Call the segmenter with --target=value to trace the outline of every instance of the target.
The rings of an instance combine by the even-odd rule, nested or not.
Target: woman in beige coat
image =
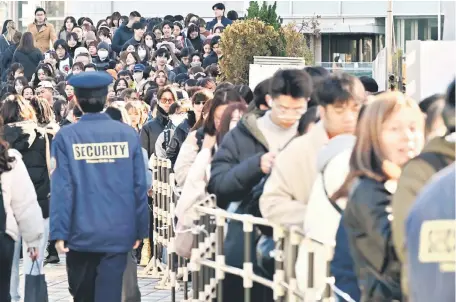
[[[10,301],[10,288],[12,264],[14,255],[14,249],[15,241],[20,240],[20,235],[28,247],[29,256],[34,260],[38,257],[38,248],[44,232],[44,223],[41,209],[38,204],[35,189],[24,164],[21,155],[17,150],[9,149],[7,143],[0,137],[0,172],[1,176],[0,217],[0,265],[2,272],[0,275],[0,301]]]

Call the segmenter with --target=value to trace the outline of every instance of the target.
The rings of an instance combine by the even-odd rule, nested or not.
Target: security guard
[[[78,122],[63,128],[56,135],[52,145],[50,165],[51,174],[51,198],[50,225],[51,239],[56,241],[56,247],[59,253],[66,253],[67,272],[70,291],[76,301],[121,302],[122,276],[126,266],[127,254],[132,248],[137,248],[142,239],[147,238],[149,220],[147,200],[146,172],[139,138],[133,128],[113,120],[102,111],[108,94],[108,85],[112,83],[112,78],[107,72],[90,72],[73,76],[68,83],[74,87],[77,105],[84,114]]]

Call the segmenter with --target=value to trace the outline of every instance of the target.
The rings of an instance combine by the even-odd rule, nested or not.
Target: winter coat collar
[[[257,123],[257,119],[261,117],[265,114],[265,111],[260,111],[256,112],[252,112],[245,115],[243,117],[238,125],[239,129],[249,134],[254,138],[268,150],[269,150],[269,146],[267,141],[260,129],[258,127]]]

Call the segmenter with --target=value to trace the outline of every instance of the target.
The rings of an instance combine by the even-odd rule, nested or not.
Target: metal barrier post
[[[225,258],[223,248],[224,250],[224,238],[225,240],[224,230],[226,219],[222,216],[216,216],[216,230],[217,234],[216,243],[216,263],[219,265],[215,271],[216,275],[217,289],[217,302],[223,302],[223,281],[225,276],[224,271],[220,268],[225,265]]]
[[[200,265],[198,260],[200,259],[199,246],[199,233],[198,229],[194,228],[192,229],[193,239],[193,247],[191,252],[190,269],[192,273],[192,285],[193,295],[192,293],[193,300],[197,301],[198,300],[199,288],[199,277]],[[199,219],[195,219],[193,222],[194,226],[199,224]]]
[[[289,234],[290,236],[290,248],[288,248],[287,263],[293,265],[288,265],[286,266],[292,270],[288,273],[289,277],[289,283],[290,289],[288,292],[288,302],[298,302],[297,296],[292,291],[298,291],[298,287],[296,277],[296,272],[293,264],[295,264],[297,259],[299,247],[301,240],[301,236],[295,231],[296,227],[292,227]]]
[[[284,239],[285,235],[282,227],[276,227],[273,231],[273,235],[275,243],[275,249],[274,253],[275,263],[275,272],[273,277],[274,285],[274,301],[279,301],[279,302],[283,301],[283,298],[285,294],[282,284],[285,280],[285,275],[283,259],[283,251]]]
[[[243,221],[244,243],[244,252],[243,275],[244,299],[245,302],[250,302],[252,293],[253,283],[252,279],[253,271],[253,266],[251,254],[252,245],[253,225],[252,223]]]

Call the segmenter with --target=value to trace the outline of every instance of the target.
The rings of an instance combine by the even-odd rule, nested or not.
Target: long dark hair
[[[109,25],[107,26],[114,27],[114,20],[118,20],[117,28],[118,27],[120,27],[121,23],[121,14],[118,12],[114,12],[111,17],[111,24],[107,24]]]
[[[67,16],[64,20],[63,25],[59,33],[63,32],[67,30],[66,27],[66,23],[69,19],[73,24],[73,28],[78,25],[76,19],[72,16]]]
[[[220,106],[227,105],[234,103],[246,103],[237,91],[232,89],[228,89],[226,90],[220,90],[215,93],[212,102],[211,107],[209,111],[207,119],[204,122],[204,133],[212,136],[216,134],[217,130],[216,131],[215,118],[215,113],[216,109]]]
[[[24,68],[22,64],[18,63],[13,63],[10,68],[8,73],[7,80],[9,82],[15,83],[14,82],[15,78],[15,74],[17,70],[22,70],[22,72],[24,72]]]
[[[219,130],[217,134],[217,144],[220,145],[225,135],[231,130],[230,127],[233,113],[237,110],[238,110],[241,115],[244,115],[247,111],[248,107],[247,107],[246,103],[242,102],[243,103],[234,103],[229,105],[224,112],[221,119],[220,126]]]
[[[5,172],[9,172],[12,168],[10,164],[11,163],[15,160],[12,156],[11,158],[8,153],[9,145],[3,138],[3,120],[1,116],[0,117],[0,175]]]
[[[36,49],[33,36],[31,32],[25,32],[22,36],[21,40],[17,49],[18,50],[28,53],[31,52]]]

